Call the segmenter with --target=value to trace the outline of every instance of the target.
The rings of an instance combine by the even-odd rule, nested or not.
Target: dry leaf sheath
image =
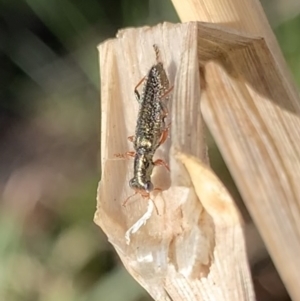
[[[204,74],[199,71],[199,56],[201,66],[209,60],[226,62],[227,51],[237,52],[241,49],[250,47],[261,39],[242,36],[235,32],[221,29],[212,25],[193,23],[174,25],[166,23],[152,28],[127,29],[119,33],[116,39],[105,42],[99,47],[100,55],[102,111],[101,142],[101,156],[102,176],[98,191],[98,200],[95,221],[104,231],[115,248],[128,271],[151,295],[155,300],[239,300],[255,300],[247,260],[241,218],[229,194],[209,168],[200,106],[200,78]],[[155,55],[152,47],[156,43],[161,51],[161,59],[174,89],[168,105],[171,126],[169,139],[157,149],[154,159],[162,159],[170,165],[170,174],[162,167],[155,167],[151,179],[156,187],[162,188],[162,192],[155,192],[151,195],[157,208],[147,218],[146,223],[130,236],[130,243],[126,242],[125,233],[133,225],[147,212],[148,202],[138,195],[129,202],[124,209],[122,203],[132,192],[128,184],[133,172],[133,161],[116,159],[114,154],[132,150],[132,145],[126,138],[134,134],[139,105],[134,97],[134,87],[147,73],[155,61]],[[201,86],[205,90],[204,80]]]
[[[268,22],[259,0],[171,0],[182,22],[193,21],[210,22],[262,37],[263,40],[237,53],[228,51],[228,59],[238,75],[234,80],[228,68],[222,68],[212,62],[205,66],[208,89],[203,97],[202,105],[202,113],[214,137],[232,175],[243,197],[245,203],[261,235],[293,301],[300,300],[300,258],[298,252],[300,248],[300,153],[299,149],[300,129],[300,103],[299,92],[285,61],[275,36]]]

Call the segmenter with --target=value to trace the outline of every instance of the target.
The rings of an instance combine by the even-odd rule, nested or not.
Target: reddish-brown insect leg
[[[169,123],[169,125],[163,130],[159,141],[159,145],[163,144],[166,140],[168,137],[169,130],[171,123]]]
[[[168,129],[165,129],[162,133],[159,141],[159,145],[163,144],[165,142],[168,137]]]
[[[159,215],[159,212],[157,207],[154,201],[153,202],[153,203],[155,207],[157,215]],[[154,188],[153,192],[154,191],[157,191],[162,192],[162,189],[160,188]]]
[[[162,106],[162,110],[163,114],[162,118],[163,120],[168,116],[169,112],[166,106],[162,103],[161,102]]]
[[[148,201],[149,201],[150,197],[150,193],[144,192],[146,193],[142,193],[138,191],[135,191],[135,193],[129,196],[122,204],[123,207],[125,207],[128,202],[131,198],[137,194],[140,194],[142,197],[144,199]],[[157,214],[159,214],[158,208],[157,207],[154,201],[152,200]],[[163,190],[160,188],[154,188],[153,191],[157,191],[161,192]]]
[[[157,159],[157,160],[153,162],[155,166],[164,166],[169,172],[170,170],[170,169],[167,163],[160,159]],[[160,189],[156,189],[154,190],[158,190]]]
[[[134,90],[136,91],[140,85],[141,85],[144,80],[145,80],[146,76],[144,76],[138,83],[135,87]]]
[[[136,192],[135,190],[135,193],[129,196],[122,204],[122,206],[124,206],[125,207],[130,198],[131,198],[137,194],[140,194],[144,199],[148,199],[150,198],[150,194],[147,192],[146,191],[142,193],[142,192],[137,190]]]
[[[123,207],[125,207],[130,198],[131,198],[137,194],[138,193],[136,190],[136,192],[128,197],[122,204]]]
[[[118,153],[113,155],[115,156],[114,157],[125,159],[129,159],[130,157],[134,157],[136,153],[133,151],[128,151],[130,152],[126,152],[125,154]]]
[[[138,88],[143,82],[146,78],[146,76],[144,76],[138,83],[135,87],[134,90],[134,92],[138,101],[140,101],[140,95],[137,89],[138,89]]]

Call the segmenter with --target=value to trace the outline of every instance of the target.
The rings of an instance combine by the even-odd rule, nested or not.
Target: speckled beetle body
[[[150,192],[154,189],[151,181],[151,177],[154,166],[163,165],[169,170],[168,166],[164,161],[160,160],[153,161],[153,157],[157,149],[166,139],[168,135],[168,128],[165,123],[165,119],[168,113],[166,106],[167,96],[171,90],[169,86],[169,81],[163,65],[159,60],[159,51],[157,46],[153,45],[156,55],[157,63],[152,66],[146,77],[145,77],[139,82],[134,91],[136,98],[140,105],[136,124],[135,135],[130,138],[134,146],[134,152],[129,152],[125,155],[134,157],[133,177],[129,183],[130,187],[135,190],[135,194],[139,193],[143,198],[149,198]],[[140,95],[137,89],[143,81],[144,82],[142,94]],[[123,202],[124,206],[132,195]],[[122,155],[116,155],[120,157],[125,157]],[[160,190],[158,187],[154,190]]]
[[[153,65],[148,74],[144,80],[144,85],[142,94],[140,97],[136,86],[135,91],[136,98],[140,105],[137,121],[135,135],[133,140],[135,152],[134,165],[134,176],[130,181],[130,187],[145,197],[149,197],[149,193],[153,190],[153,185],[151,181],[151,174],[155,165],[165,165],[168,169],[168,166],[161,160],[153,161],[153,157],[155,152],[160,145],[166,138],[168,129],[165,124],[165,117],[167,116],[166,101],[166,94],[170,91],[169,82],[163,64],[159,60],[159,52],[157,46],[153,45],[156,53],[157,64]]]

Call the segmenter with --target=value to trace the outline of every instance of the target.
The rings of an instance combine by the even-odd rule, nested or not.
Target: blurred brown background
[[[82,1],[60,0],[0,0],[0,167],[0,190],[1,194],[0,211],[0,300],[11,301],[93,300],[108,301],[134,301],[151,300],[147,295],[124,270],[118,258],[100,229],[93,224],[97,183],[100,177],[99,154],[99,115],[100,111],[98,55],[96,46],[105,39],[114,37],[119,28],[131,26],[152,25],[162,21],[179,22],[171,3],[166,0],[96,0]],[[300,85],[300,1],[264,0],[263,5],[298,85]],[[220,156],[216,156],[214,165],[226,183],[227,172]],[[231,183],[229,177],[227,185]]]

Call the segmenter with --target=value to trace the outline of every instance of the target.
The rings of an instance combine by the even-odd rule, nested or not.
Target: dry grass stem
[[[236,52],[228,51],[227,63],[223,60],[221,64],[214,62],[205,65],[207,84],[208,88],[202,100],[202,113],[214,137],[231,173],[258,228],[273,260],[293,300],[300,300],[300,291],[298,287],[300,280],[300,260],[297,254],[300,247],[299,219],[300,215],[300,155],[299,146],[300,130],[299,117],[300,107],[299,92],[292,78],[275,37],[262,8],[259,0],[190,0],[184,1],[172,0],[178,14],[182,22],[193,21],[210,22],[258,36],[264,39],[255,43],[249,48]]]
[[[231,74],[236,75],[228,54],[240,53],[243,49],[251,52],[255,43],[262,43],[261,39],[243,35],[231,30],[226,30],[214,25],[191,23],[174,25],[166,23],[152,28],[127,29],[119,32],[117,38],[103,43],[100,47],[101,91],[102,104],[101,153],[102,177],[98,190],[98,200],[95,221],[104,231],[120,256],[125,266],[132,275],[151,295],[156,300],[255,300],[246,254],[242,222],[238,211],[228,192],[209,168],[201,112],[200,92],[210,90],[205,69],[208,62],[222,65]],[[174,90],[168,105],[171,124],[170,138],[156,152],[157,158],[161,158],[170,164],[171,172],[167,172],[164,168],[156,167],[152,178],[155,186],[163,189],[163,193],[154,193],[152,197],[157,208],[136,233],[131,233],[129,245],[125,238],[126,231],[147,211],[147,202],[138,196],[130,201],[124,209],[121,204],[132,192],[127,183],[132,176],[133,161],[114,158],[114,154],[132,150],[132,146],[126,138],[134,133],[138,107],[133,92],[135,86],[155,62],[155,54],[152,47],[154,43],[160,48],[162,60]]]

